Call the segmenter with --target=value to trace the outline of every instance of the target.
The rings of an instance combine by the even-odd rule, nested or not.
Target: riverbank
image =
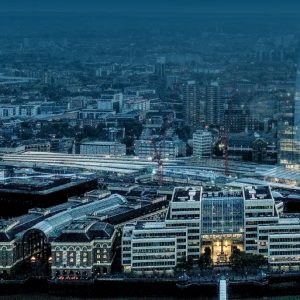
[[[195,282],[183,282],[173,279],[154,279],[122,278],[116,279],[108,278],[101,278],[101,280],[85,281],[62,281],[58,280],[54,281],[49,281],[46,279],[30,279],[23,281],[0,281],[0,295],[5,298],[0,299],[13,299],[14,295],[18,300],[27,295],[39,297],[43,295],[42,299],[67,298],[102,298],[123,299],[124,297],[129,299],[149,297],[148,299],[160,297],[166,297],[166,299],[184,299],[188,298],[207,299],[216,299],[218,292],[218,282]],[[269,280],[264,282],[246,279],[238,282],[228,282],[228,289],[229,299],[240,299],[268,297],[288,296],[299,295],[300,287],[300,275],[281,278],[277,276],[269,278]]]

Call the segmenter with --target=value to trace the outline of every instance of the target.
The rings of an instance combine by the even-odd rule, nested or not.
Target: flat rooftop
[[[174,189],[173,197],[172,201],[175,202],[185,202],[189,201],[192,202],[196,201],[200,201],[201,193],[201,189],[197,189],[193,187],[180,187]]]
[[[125,145],[117,142],[99,141],[85,141],[80,144],[82,145],[86,145],[101,146],[109,146],[118,145],[122,145],[126,146]]]
[[[244,187],[245,200],[262,200],[273,199],[272,196],[269,186],[263,186],[259,185],[261,186],[248,186]]]

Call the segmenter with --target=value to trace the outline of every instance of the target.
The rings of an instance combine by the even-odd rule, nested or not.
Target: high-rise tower
[[[218,82],[211,82],[206,88],[205,110],[206,122],[207,125],[213,125],[217,126],[223,124],[224,116],[224,103],[221,94],[221,88]]]
[[[157,59],[155,66],[155,73],[158,77],[162,79],[163,78],[165,77],[166,58],[165,57],[161,57]]]
[[[296,79],[295,95],[293,99],[286,100],[282,108],[282,114],[280,130],[280,163],[286,166],[287,168],[295,170],[300,170],[300,56],[299,58]]]
[[[192,132],[196,130],[200,125],[201,118],[200,115],[200,105],[199,88],[197,82],[193,80],[190,80],[185,83],[183,87],[183,98],[185,110],[185,120],[187,125],[191,128]]]

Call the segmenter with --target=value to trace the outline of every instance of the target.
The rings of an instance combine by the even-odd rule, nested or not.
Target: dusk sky
[[[44,12],[63,11],[75,12],[82,11],[104,11],[117,12],[121,11],[144,12],[175,12],[216,13],[300,13],[300,0],[251,0],[185,0],[113,0],[51,0],[0,0],[0,11],[4,12],[8,11],[29,12],[35,12],[40,11]]]

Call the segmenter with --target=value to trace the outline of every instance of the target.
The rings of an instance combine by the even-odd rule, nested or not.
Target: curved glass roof
[[[104,199],[92,202],[85,203],[74,208],[69,208],[66,210],[48,218],[36,224],[33,228],[38,229],[44,232],[49,238],[57,236],[61,230],[62,230],[69,224],[74,220],[86,217],[88,215],[95,213],[108,211],[114,209],[123,205],[127,202],[125,198],[116,194],[114,194],[109,197]]]

